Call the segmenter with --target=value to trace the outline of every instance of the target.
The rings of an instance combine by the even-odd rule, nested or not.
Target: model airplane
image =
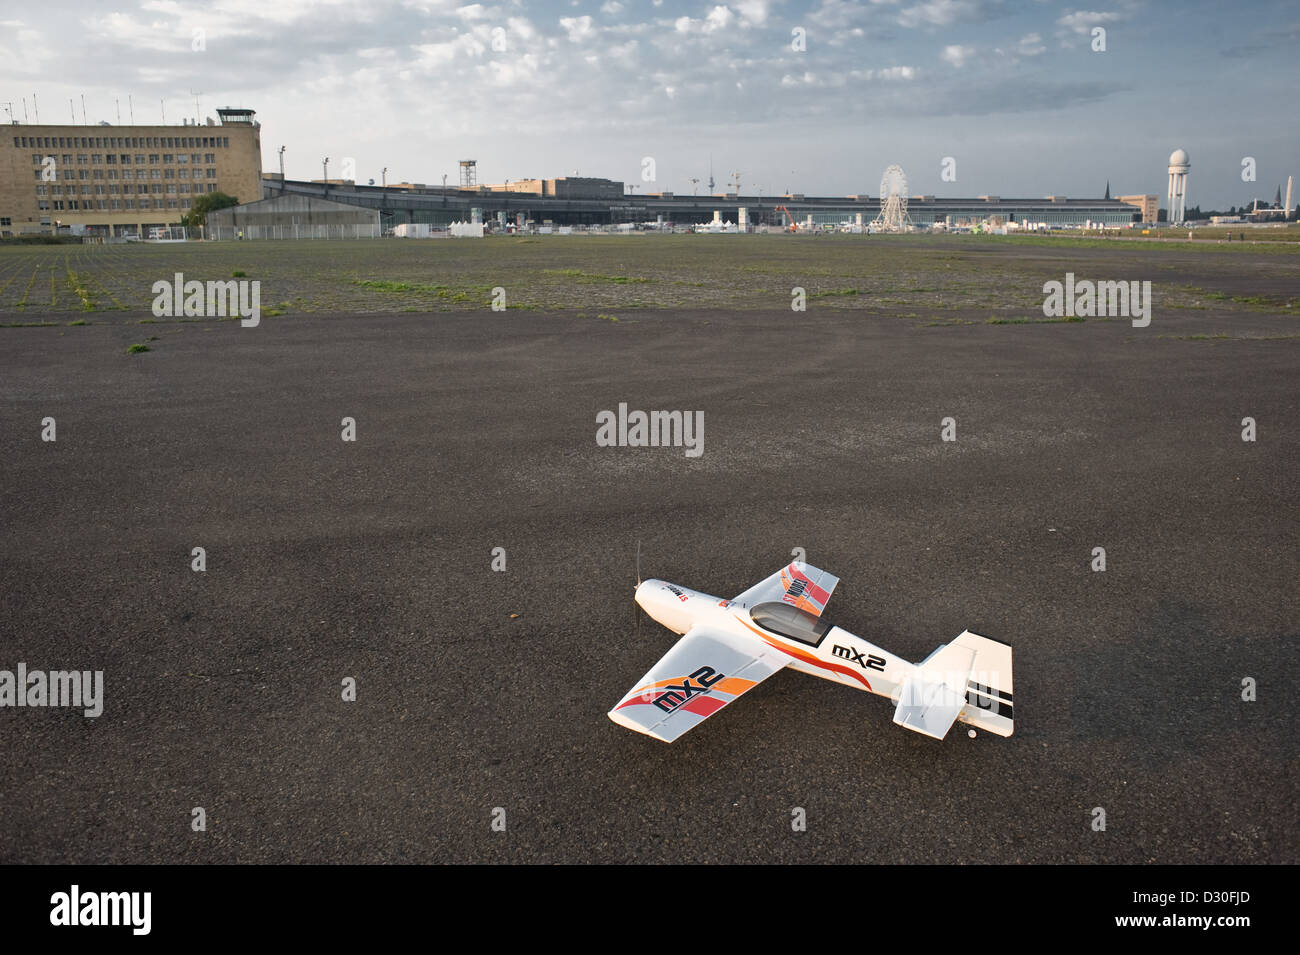
[[[1005,737],[1013,733],[1011,646],[967,631],[915,665],[819,618],[839,579],[802,562],[794,562],[730,601],[658,580],[639,582],[634,599],[653,619],[683,636],[607,715],[618,724],[669,743],[786,666],[897,701],[894,722],[910,730],[941,740],[957,720]]]

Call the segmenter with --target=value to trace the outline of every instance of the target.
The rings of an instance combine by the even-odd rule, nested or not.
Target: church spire
[[[1104,197],[1107,201],[1111,199],[1110,190],[1109,181],[1107,181],[1106,188],[1105,196]]]

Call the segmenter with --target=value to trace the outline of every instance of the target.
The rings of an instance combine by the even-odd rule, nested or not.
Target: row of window
[[[156,199],[151,202],[147,199],[135,200],[122,200],[78,200],[43,200],[40,204],[40,210],[71,211],[88,210],[155,209],[187,209],[191,207],[191,200],[166,200]]]
[[[14,144],[16,148],[188,148],[229,148],[229,138],[224,136],[182,137],[58,137],[14,136]]]
[[[64,168],[62,176],[58,177],[47,171],[46,166],[33,171],[35,180],[50,182],[60,178],[65,181],[90,179],[115,181],[119,179],[118,171],[114,169],[107,170],[107,176],[104,170],[75,170]],[[148,170],[140,169],[135,170],[134,180],[185,179],[191,178],[189,169],[153,169]],[[195,169],[192,177],[196,180],[203,178],[211,180],[216,178],[216,168],[209,168],[205,170]],[[124,170],[120,178],[127,181],[132,179],[131,170]]]
[[[107,186],[96,184],[93,188],[86,183],[78,187],[70,185],[65,187],[57,185],[36,187],[37,197],[83,194],[110,195],[126,194],[178,194],[187,195],[192,192],[189,183],[175,184],[167,184],[165,188],[160,184],[134,186],[129,184],[121,185],[114,183]],[[194,194],[203,194],[218,191],[215,185],[200,185],[196,184],[193,189]]]
[[[188,153],[170,154],[134,154],[134,164],[141,165],[147,164],[156,165],[160,162],[164,164],[215,163],[215,154]],[[132,154],[100,154],[75,154],[76,165],[132,165]],[[32,164],[40,165],[55,161],[56,157],[37,153],[32,155]],[[63,154],[60,160],[64,166],[73,165],[75,157],[71,154]]]

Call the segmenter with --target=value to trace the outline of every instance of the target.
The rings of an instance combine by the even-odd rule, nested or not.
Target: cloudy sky
[[[913,194],[1099,197],[1109,179],[1114,193],[1165,193],[1167,155],[1178,146],[1190,152],[1189,205],[1224,206],[1267,195],[1300,167],[1295,97],[1300,87],[1300,8],[1291,0],[1168,3],[1155,0],[1086,0],[1088,6],[1019,0],[517,0],[467,4],[450,0],[59,0],[55,3],[9,3],[0,14],[0,109],[34,121],[33,93],[45,122],[68,122],[70,97],[80,122],[83,93],[90,122],[127,120],[129,94],[137,123],[186,118],[226,105],[254,108],[263,126],[263,169],[275,171],[281,144],[290,178],[318,178],[327,155],[333,177],[350,158],[358,180],[427,182],[455,181],[457,159],[477,158],[481,182],[578,173],[620,179],[643,191],[705,192],[711,159],[719,192],[738,170],[743,193],[878,194],[885,166],[902,164]],[[1242,182],[1242,159],[1255,158],[1259,181]],[[941,180],[944,157],[955,159],[955,182]],[[654,183],[643,182],[644,158],[653,157]],[[1094,29],[1103,28],[1105,51],[1095,51]]]

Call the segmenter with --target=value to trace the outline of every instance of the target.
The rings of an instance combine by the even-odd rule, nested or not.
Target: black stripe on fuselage
[[[978,691],[981,695],[990,696],[997,696],[1009,703],[1013,703],[1013,698],[1011,693],[981,684],[974,681],[970,681],[968,686]]]
[[[995,697],[977,693],[972,690],[968,690],[967,701],[978,709],[989,714],[1003,717],[1009,720],[1013,720],[1013,708],[1011,704]]]

